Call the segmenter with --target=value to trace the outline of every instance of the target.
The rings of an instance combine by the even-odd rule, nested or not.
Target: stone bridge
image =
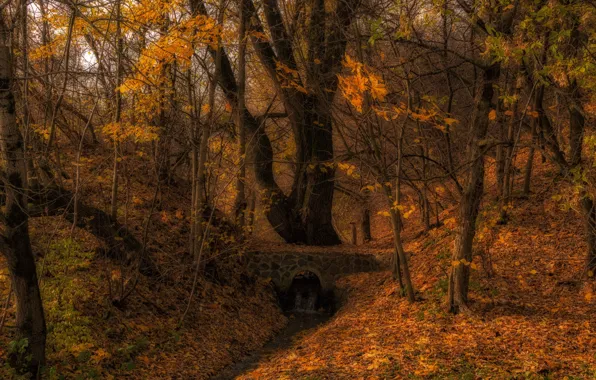
[[[329,253],[297,252],[248,252],[246,255],[248,271],[257,276],[265,278],[270,278],[280,291],[287,291],[296,275],[302,272],[307,271],[314,273],[319,279],[323,291],[333,290],[336,281],[341,276],[352,273],[377,271],[381,270],[381,264],[374,255],[366,254],[344,253],[333,252]]]

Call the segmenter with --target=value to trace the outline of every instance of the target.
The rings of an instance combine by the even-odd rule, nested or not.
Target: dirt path
[[[288,316],[288,323],[286,327],[262,348],[250,354],[240,361],[233,364],[227,367],[218,374],[210,379],[214,380],[225,380],[234,379],[258,367],[259,363],[266,360],[275,354],[291,346],[296,339],[329,320],[331,316],[325,313],[290,313]]]

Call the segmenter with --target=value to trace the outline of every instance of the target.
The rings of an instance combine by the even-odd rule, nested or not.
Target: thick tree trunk
[[[292,51],[291,41],[284,30],[280,11],[275,0],[270,0],[265,2],[265,14],[268,26],[273,38],[271,44],[253,36],[252,43],[259,58],[279,92],[293,130],[297,150],[295,162],[294,179],[291,192],[285,204],[291,209],[281,212],[292,216],[286,224],[295,224],[292,228],[294,236],[284,239],[289,242],[299,242],[311,245],[335,245],[342,243],[332,224],[332,207],[334,191],[334,169],[332,164],[333,152],[331,105],[337,84],[336,77],[326,72],[332,68],[335,61],[340,62],[345,48],[345,41],[338,57],[334,57],[333,63],[325,66],[311,63],[307,71],[308,90],[302,92],[292,86],[287,86],[280,80],[277,66],[280,62],[292,70],[298,70]],[[323,0],[314,2],[316,9],[312,10],[309,28],[309,62],[317,59],[321,62],[325,60],[322,50],[325,44]],[[254,2],[247,0],[248,10],[254,20],[258,20]],[[253,30],[262,33],[264,29],[260,22],[256,21],[252,26]],[[267,215],[270,222],[272,217]],[[296,78],[299,84],[301,79]]]
[[[244,126],[247,133],[246,140],[251,142],[247,150],[253,164],[255,179],[268,203],[264,206],[266,217],[274,229],[286,242],[319,245],[333,245],[342,242],[333,227],[331,215],[334,187],[333,152],[331,114],[330,106],[337,84],[336,74],[340,67],[346,42],[343,35],[353,16],[354,7],[347,2],[338,4],[337,15],[339,22],[327,33],[328,40],[333,41],[320,59],[324,64],[314,66],[326,66],[325,72],[314,76],[319,79],[319,89],[305,93],[281,84],[277,69],[277,64],[283,64],[292,70],[296,67],[292,53],[291,41],[284,30],[280,12],[275,1],[267,1],[264,9],[273,43],[251,35],[251,41],[266,71],[278,89],[293,129],[297,149],[293,187],[289,195],[284,194],[276,181],[273,171],[273,151],[270,140],[264,131],[262,122],[245,109],[238,114],[243,115]],[[238,109],[238,85],[227,54],[222,51],[219,84],[233,108]],[[264,33],[252,1],[246,2],[252,22],[250,26],[253,31]],[[200,0],[190,0],[192,13],[207,15],[205,4]],[[210,47],[210,54],[216,59],[216,51]]]
[[[304,160],[308,165],[300,165],[300,171],[294,174],[300,178],[295,180],[290,198],[293,205],[293,213],[299,216],[301,227],[304,231],[305,243],[311,245],[339,245],[341,241],[332,224],[332,208],[334,192],[334,169],[332,164],[333,156],[332,130],[330,110],[325,110],[327,102],[314,96],[309,98],[303,108],[313,110],[305,114],[307,119],[302,122],[306,140],[302,145],[309,148],[304,150]]]
[[[15,121],[15,105],[12,88],[11,52],[5,41],[0,48],[0,136],[4,174],[3,181],[6,194],[6,202],[4,210],[4,229],[0,244],[0,249],[6,258],[17,303],[16,327],[19,339],[27,339],[26,354],[17,357],[16,353],[11,359],[13,364],[24,367],[35,376],[45,360],[46,324],[36,271],[35,262],[29,238],[26,189],[27,178],[24,153],[24,143]],[[6,29],[1,29],[2,34],[6,35]]]
[[[476,221],[484,188],[484,161],[485,147],[480,144],[486,136],[489,123],[489,113],[493,107],[494,86],[500,75],[500,63],[495,63],[483,71],[484,82],[482,92],[476,108],[476,112],[472,128],[472,137],[469,142],[467,156],[471,166],[468,179],[461,199],[459,209],[458,234],[456,238],[452,261],[458,264],[452,266],[449,284],[449,311],[456,313],[467,307],[470,270],[470,264],[473,258],[473,244],[476,228]]]

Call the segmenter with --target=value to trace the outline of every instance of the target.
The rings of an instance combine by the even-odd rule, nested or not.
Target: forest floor
[[[496,225],[498,207],[491,204],[489,191],[479,226],[477,250],[484,253],[475,258],[472,269],[470,313],[454,316],[446,312],[447,275],[455,233],[452,215],[445,215],[446,225],[417,237],[420,230],[415,221],[404,231],[418,301],[411,306],[401,295],[389,272],[355,274],[343,278],[337,286],[347,293],[347,301],[330,321],[296,337],[292,344],[267,357],[239,378],[244,379],[427,379],[592,379],[596,377],[596,306],[591,281],[582,281],[585,246],[582,239],[583,223],[574,210],[562,210],[557,196],[562,186],[550,173],[550,168],[542,166],[533,187],[536,192],[528,199],[515,199],[507,225]],[[367,246],[366,250],[391,251],[391,240],[387,237]]]
[[[150,379],[207,379],[228,365],[261,347],[285,326],[287,319],[280,311],[272,286],[267,282],[242,275],[236,260],[243,250],[239,243],[226,244],[236,250],[218,254],[228,257],[193,285],[195,268],[188,256],[188,230],[187,189],[183,186],[164,186],[163,195],[158,199],[151,220],[147,249],[160,268],[160,275],[153,278],[140,275],[132,268],[106,258],[99,253],[102,243],[87,231],[76,228],[71,232],[71,224],[60,216],[31,218],[30,233],[37,264],[48,329],[46,379],[114,379],[127,378]],[[121,191],[122,212],[118,217],[141,242],[147,216],[150,212],[156,187],[149,160],[146,167],[137,167],[127,181],[128,192]],[[14,333],[15,297],[6,302],[11,289],[5,260],[0,256],[0,319],[5,321],[0,330],[0,379],[18,377],[6,364],[7,353],[15,347]],[[94,178],[94,186],[84,186],[81,193],[83,202],[108,210],[109,200],[110,165],[104,154],[99,153],[86,159],[81,178]],[[122,304],[113,304],[131,288],[135,287]],[[72,190],[72,182],[64,184]]]
[[[118,297],[122,282],[128,288],[133,280],[121,278],[125,275],[109,260],[97,256],[93,249],[95,242],[93,237],[80,231],[71,239],[68,233],[70,226],[60,218],[36,218],[32,224],[32,238],[36,252],[45,252],[39,259],[39,269],[48,330],[47,354],[49,367],[44,378],[55,379],[117,379],[121,378],[158,379],[177,378],[207,379],[227,365],[258,349],[274,336],[286,323],[270,285],[263,282],[247,281],[234,277],[224,283],[199,280],[197,291],[181,324],[181,318],[189,301],[191,288],[189,279],[161,278],[157,280],[140,276],[136,287],[123,305],[118,307],[111,304],[110,299]],[[7,310],[6,322],[0,334],[0,379],[19,378],[5,363],[10,344],[14,339],[14,303]],[[5,262],[1,261],[0,291],[4,302],[9,291],[9,284]],[[49,229],[55,233],[48,236]]]
[[[444,226],[422,234],[416,215],[411,216],[404,231],[418,302],[409,305],[388,271],[350,275],[338,281],[338,290],[347,295],[340,309],[326,322],[291,337],[235,372],[242,379],[391,379],[396,378],[481,379],[584,379],[596,377],[596,299],[591,281],[584,281],[582,269],[585,249],[582,221],[575,210],[563,210],[558,196],[564,186],[552,174],[552,169],[538,164],[531,198],[515,199],[508,224],[495,225],[498,208],[490,187],[483,205],[472,269],[470,313],[454,316],[447,313],[444,305],[455,230],[454,208],[443,212]],[[72,378],[207,379],[233,363],[246,361],[246,355],[256,353],[286,325],[287,319],[280,311],[270,284],[235,274],[233,267],[213,278],[199,280],[188,313],[184,315],[192,291],[193,271],[182,255],[186,245],[183,210],[176,208],[185,201],[172,191],[163,202],[154,222],[150,249],[165,271],[159,279],[141,278],[123,306],[115,307],[111,301],[134,281],[134,274],[95,253],[100,243],[82,229],[70,234],[70,224],[60,217],[34,218],[31,222],[32,241],[38,260],[41,285],[48,324],[48,378]],[[15,377],[3,362],[14,336],[14,302],[10,302],[0,337],[0,378]],[[374,253],[387,258],[391,253],[392,241],[388,236],[357,248],[350,246],[332,249]],[[132,200],[127,225],[138,232],[149,202]],[[150,200],[153,192],[150,181],[133,183],[135,197]],[[5,263],[1,261],[0,294],[3,305],[10,288]],[[101,189],[84,194],[98,205],[102,202]]]

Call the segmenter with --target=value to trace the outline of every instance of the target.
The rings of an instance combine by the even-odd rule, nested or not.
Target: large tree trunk
[[[339,2],[335,14],[338,19],[328,23],[316,17],[325,13],[312,11],[309,38],[318,43],[316,49],[309,49],[313,54],[309,61],[322,63],[309,65],[309,79],[316,78],[314,86],[310,79],[307,92],[304,86],[291,87],[280,81],[278,70],[279,63],[297,72],[292,50],[291,40],[285,30],[280,10],[274,0],[264,2],[264,12],[272,38],[270,42],[251,34],[252,45],[265,69],[280,95],[293,130],[297,150],[295,162],[294,180],[290,194],[286,195],[276,181],[272,168],[273,152],[270,140],[264,131],[262,121],[245,109],[238,113],[243,116],[244,127],[247,133],[246,140],[251,142],[247,150],[253,164],[255,179],[268,203],[265,208],[267,219],[278,234],[287,242],[320,245],[333,245],[341,242],[332,224],[331,214],[334,189],[333,151],[331,106],[337,83],[336,75],[341,65],[346,43],[345,32],[351,21],[357,4],[356,0]],[[222,51],[219,83],[228,101],[234,108],[238,110],[238,86],[227,54]],[[247,10],[252,21],[251,30],[266,35],[252,1],[247,1]],[[200,0],[190,0],[192,13],[207,15],[205,4]],[[216,50],[209,47],[212,58],[216,57]],[[318,1],[316,7],[321,8],[323,1]],[[327,33],[320,32],[326,28],[330,28]]]
[[[334,192],[334,169],[332,164],[333,156],[333,147],[330,109],[323,109],[331,105],[315,96],[307,97],[304,107],[305,110],[313,109],[305,114],[305,120],[300,122],[306,138],[302,142],[304,154],[301,162],[310,163],[300,165],[298,170],[295,174],[298,178],[294,182],[292,192],[290,196],[294,214],[298,216],[305,238],[304,243],[311,245],[333,245],[342,243],[332,224],[332,208]]]
[[[337,84],[335,72],[337,66],[341,61],[345,47],[345,40],[328,47],[336,55],[332,57],[325,57],[325,17],[324,2],[320,0],[315,1],[311,13],[308,33],[309,59],[306,82],[302,91],[298,88],[303,81],[299,78],[295,78],[295,85],[288,85],[279,78],[278,64],[283,64],[289,69],[298,72],[298,67],[294,57],[291,40],[284,29],[280,10],[275,0],[266,0],[264,10],[268,28],[272,35],[272,41],[268,42],[252,36],[252,43],[258,56],[281,96],[294,136],[297,151],[295,161],[294,179],[291,192],[286,203],[290,208],[289,213],[293,218],[288,223],[294,223],[294,237],[286,241],[300,242],[312,245],[339,245],[341,241],[332,224],[332,209],[334,190],[334,169],[332,164],[333,156],[332,124],[331,107]],[[249,0],[247,4],[253,20],[252,29],[257,32],[264,33],[264,28],[258,20],[256,11],[253,1]],[[350,22],[351,14],[338,14],[338,18]],[[332,32],[342,34],[341,29],[347,27],[342,25],[335,28]],[[315,59],[322,64],[314,64]]]
[[[500,73],[500,63],[495,63],[483,71],[484,82],[481,96],[476,108],[476,113],[472,127],[472,137],[469,142],[467,156],[471,166],[468,179],[461,200],[459,208],[458,233],[456,238],[452,261],[458,264],[452,266],[449,284],[449,311],[456,313],[467,307],[470,270],[470,264],[473,258],[472,254],[478,211],[484,188],[484,161],[485,147],[480,144],[486,136],[489,123],[489,113],[493,107],[494,84],[498,81]]]
[[[24,367],[35,376],[45,360],[46,324],[36,271],[35,262],[29,238],[26,189],[27,178],[24,153],[24,143],[15,121],[15,103],[12,91],[11,49],[4,42],[0,49],[0,128],[2,159],[4,166],[3,181],[6,194],[6,201],[4,215],[4,229],[0,244],[0,249],[6,258],[17,303],[16,327],[19,339],[27,339],[27,345],[25,355],[16,354],[10,359],[13,364]],[[0,32],[6,37],[7,30],[2,28]]]

